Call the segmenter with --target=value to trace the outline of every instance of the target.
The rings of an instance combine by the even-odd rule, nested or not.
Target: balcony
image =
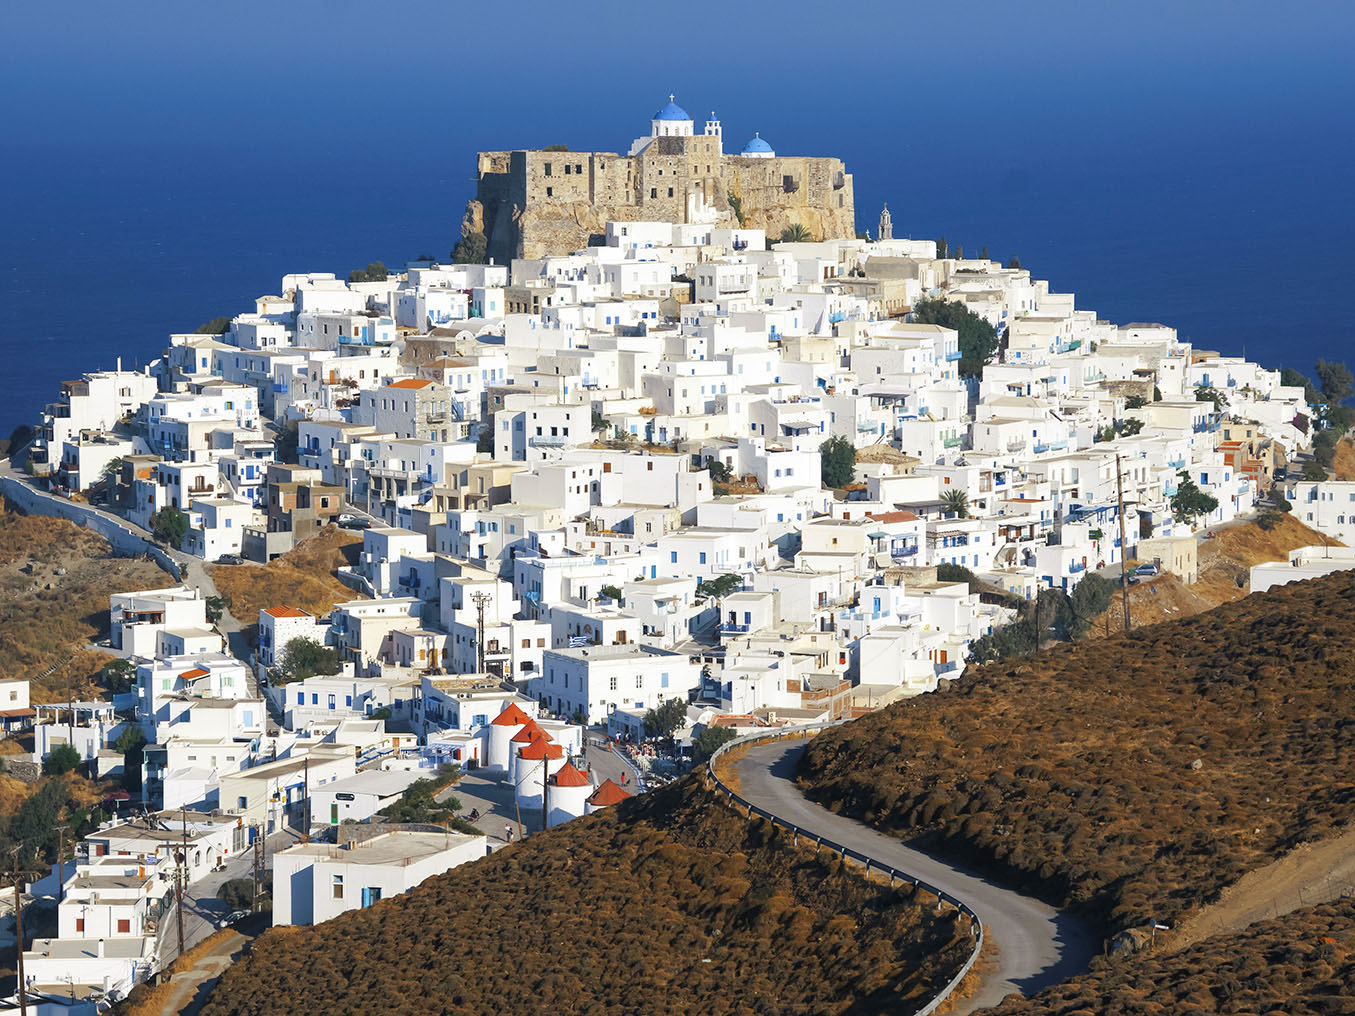
[[[944,448],[948,449],[960,447],[964,440],[958,436],[954,436],[945,438],[942,443]]]
[[[549,447],[554,448],[563,447],[567,441],[566,437],[559,435],[538,435],[529,437],[528,444],[533,447]]]
[[[959,350],[945,353],[944,358],[946,362],[954,362],[958,361],[962,358],[962,354]]]
[[[1086,570],[1086,565],[1081,563],[1075,562],[1069,566],[1069,574],[1076,574]]]
[[[720,630],[722,634],[736,634],[747,633],[750,629],[751,625],[725,622],[721,625]]]
[[[1040,454],[1050,451],[1050,446],[1045,443],[1038,443],[1033,446],[1033,454]]]
[[[1184,459],[1180,457],[1167,461],[1167,465],[1174,469],[1181,469],[1185,468],[1186,464]]]

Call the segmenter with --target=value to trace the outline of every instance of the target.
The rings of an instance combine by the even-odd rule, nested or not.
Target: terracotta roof
[[[586,802],[595,806],[611,806],[632,796],[610,779],[606,779],[593,793]]]
[[[313,615],[301,609],[288,606],[265,608],[263,612],[275,618],[289,618],[312,617]]]
[[[591,782],[586,774],[581,772],[568,761],[560,770],[551,777],[552,782],[557,786],[566,787],[574,787],[589,786]]]
[[[530,761],[545,759],[558,759],[564,757],[564,747],[551,743],[543,738],[530,743],[518,751],[518,759]]]
[[[0,718],[17,718],[35,716],[37,712],[33,707],[18,709],[0,710]]]
[[[405,389],[419,389],[433,384],[432,380],[413,378],[408,378],[390,383],[387,387]]]
[[[498,716],[491,721],[492,725],[499,725],[504,726],[525,724],[531,721],[530,717],[514,702],[509,702]]]
[[[552,740],[549,734],[537,724],[535,720],[528,718],[519,732],[512,737],[511,742],[524,743],[539,739]]]
[[[917,521],[920,517],[910,511],[904,510],[891,512],[873,513],[867,512],[867,517],[876,522],[883,523],[887,523]]]
[[[179,677],[188,680],[194,680],[206,676],[208,676],[209,672],[200,668],[193,668],[180,674]]]

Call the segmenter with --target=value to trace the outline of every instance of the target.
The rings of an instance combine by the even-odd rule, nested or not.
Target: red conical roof
[[[530,722],[530,717],[514,702],[509,702],[498,716],[492,721],[492,725],[508,726],[524,724]]]
[[[590,786],[590,781],[588,776],[581,772],[569,762],[566,762],[556,774],[551,778],[555,785],[562,787],[575,787]]]
[[[519,760],[535,761],[547,758],[554,760],[564,757],[564,750],[561,746],[550,743],[545,739],[534,741],[518,751]]]
[[[533,720],[528,719],[521,730],[511,738],[511,742],[526,743],[540,739],[550,741],[554,739]]]
[[[610,779],[606,779],[593,793],[586,802],[595,806],[609,806],[614,805],[632,796]]]

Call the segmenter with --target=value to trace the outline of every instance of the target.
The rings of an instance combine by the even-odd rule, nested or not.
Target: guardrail
[[[948,904],[970,919],[970,931],[973,947],[966,961],[950,981],[929,1001],[915,1012],[913,1016],[929,1016],[954,993],[979,958],[984,942],[983,925],[977,913],[966,903],[925,881],[859,851],[807,830],[751,803],[724,784],[716,773],[715,765],[720,756],[733,749],[767,740],[780,740],[789,736],[806,736],[845,722],[837,720],[802,725],[764,733],[756,733],[735,739],[718,748],[707,762],[707,777],[719,792],[723,792],[731,803],[746,809],[749,817],[757,815],[792,832],[797,839],[802,836],[815,844],[816,851],[825,847],[846,859],[863,863],[867,876],[872,870],[889,875],[891,887],[898,881],[937,897],[938,905]]]

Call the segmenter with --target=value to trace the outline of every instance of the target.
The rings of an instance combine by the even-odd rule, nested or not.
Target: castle
[[[498,263],[578,250],[603,233],[607,221],[664,221],[762,228],[774,239],[787,227],[799,224],[815,239],[855,237],[852,177],[837,158],[778,156],[768,142],[756,134],[737,154],[724,151],[721,124],[713,112],[698,135],[693,119],[669,96],[669,103],[652,116],[650,134],[634,141],[627,154],[549,150],[479,152],[477,194],[467,205],[461,233],[484,232],[488,256]]]

